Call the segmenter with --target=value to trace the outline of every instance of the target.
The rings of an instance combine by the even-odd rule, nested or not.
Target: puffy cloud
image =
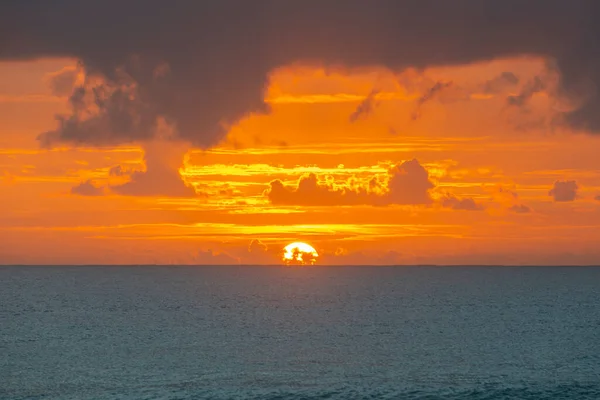
[[[40,134],[38,138],[42,146],[51,147],[58,141],[65,141],[77,145],[81,144],[104,145],[116,145],[121,143],[145,141],[159,138],[165,131],[164,126],[166,121],[157,111],[156,106],[150,105],[143,97],[147,95],[145,91],[159,91],[154,87],[161,86],[154,79],[142,88],[129,74],[120,73],[114,82],[89,78],[85,85],[77,87],[70,96],[69,101],[72,111],[72,115],[57,115],[59,125],[57,129]]]
[[[378,195],[360,188],[357,189],[345,186],[338,186],[329,182],[320,182],[315,174],[311,173],[300,178],[296,188],[288,188],[279,180],[272,181],[269,188],[266,193],[271,203],[277,205],[295,205],[318,206],[349,205],[376,204],[383,201]]]
[[[471,198],[460,198],[451,194],[447,194],[442,198],[441,203],[443,207],[450,208],[454,210],[475,211],[480,211],[484,209],[482,205],[477,203]]]
[[[578,196],[578,191],[579,187],[575,180],[569,180],[565,181],[555,181],[553,188],[549,191],[549,195],[553,197],[554,201],[559,202],[568,202],[576,200]]]
[[[357,121],[370,115],[373,111],[377,104],[376,101],[376,96],[378,92],[377,90],[372,90],[369,94],[357,107],[350,116],[349,119],[351,123],[357,122]]]
[[[71,188],[71,193],[76,195],[85,196],[102,196],[105,192],[105,188],[100,186],[96,186],[92,180],[87,180]]]
[[[144,158],[145,170],[141,171],[132,169],[126,166],[116,165],[109,169],[109,177],[129,177],[128,181],[122,184],[103,187],[98,187],[88,180],[73,188],[71,193],[90,196],[95,195],[102,195],[110,193],[127,196],[151,196],[174,197],[196,197],[198,194],[195,189],[184,181],[179,171],[184,155],[187,151],[187,145],[182,143],[158,141],[144,143]]]
[[[279,180],[272,181],[266,193],[272,204],[283,205],[329,206],[340,205],[369,205],[382,206],[395,204],[400,205],[415,205],[432,203],[430,191],[435,185],[430,181],[428,171],[419,164],[418,160],[414,159],[395,166],[389,170],[387,183],[383,183],[376,177],[371,178],[365,187],[347,184],[339,185],[331,181],[320,181],[315,174],[309,174],[301,177],[296,188],[287,187]]]
[[[428,204],[432,202],[429,192],[435,185],[429,179],[429,175],[426,169],[415,159],[396,165],[390,172],[390,176],[388,184],[389,194],[389,202],[393,204]]]
[[[157,196],[180,197],[195,197],[196,193],[195,189],[184,182],[179,172],[181,161],[187,149],[186,145],[173,143],[157,142],[145,144],[144,153],[144,160],[146,167],[146,171],[133,171],[130,175],[130,180],[123,184],[115,186],[111,186],[111,191],[118,194],[129,196]],[[109,173],[114,176],[125,175],[126,171],[120,166],[111,168]]]
[[[560,76],[559,94],[570,97],[586,97],[577,108],[565,112],[564,122],[575,129],[600,130],[600,97],[589,89],[600,86],[600,23],[600,4],[595,0],[462,0],[458,2],[443,0],[398,1],[384,0],[376,7],[362,0],[346,0],[343,5],[334,1],[300,0],[277,1],[273,0],[182,0],[174,7],[166,7],[160,0],[83,2],[79,0],[62,0],[50,3],[32,0],[4,0],[0,4],[0,58],[4,60],[62,56],[79,58],[86,72],[86,82],[72,92],[72,114],[60,117],[57,129],[40,136],[46,146],[61,141],[90,144],[122,143],[149,139],[156,136],[156,120],[162,117],[174,125],[176,135],[204,148],[221,140],[227,127],[249,113],[267,111],[262,95],[271,70],[297,62],[319,63],[329,66],[360,67],[377,65],[399,70],[410,67],[463,64],[496,58],[524,55],[544,56],[555,60]],[[527,95],[510,100],[520,104]]]
[[[257,252],[259,253],[263,253],[267,251],[268,250],[268,246],[259,240],[257,239],[253,239],[250,243],[248,247],[248,252],[253,253]]]

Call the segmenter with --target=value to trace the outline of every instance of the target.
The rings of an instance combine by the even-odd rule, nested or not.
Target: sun
[[[308,244],[301,242],[295,242],[288,245],[284,248],[284,252],[282,260],[286,265],[311,265],[315,264],[316,260],[319,256],[317,252],[313,247]]]

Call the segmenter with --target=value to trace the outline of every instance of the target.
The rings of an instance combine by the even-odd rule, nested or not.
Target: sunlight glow
[[[305,243],[301,242],[295,242],[288,245],[284,248],[283,261],[286,265],[313,265],[318,257],[319,256],[316,250],[311,246]]]

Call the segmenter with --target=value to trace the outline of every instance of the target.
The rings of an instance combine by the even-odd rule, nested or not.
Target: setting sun
[[[308,244],[301,242],[295,242],[288,245],[284,248],[283,261],[286,265],[294,264],[305,265],[310,265],[314,264],[319,256],[317,252],[313,247]]]

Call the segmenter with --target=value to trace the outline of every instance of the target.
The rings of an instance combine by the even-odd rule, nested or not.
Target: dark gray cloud
[[[416,108],[411,115],[411,118],[413,121],[419,119],[421,115],[421,109],[424,104],[430,101],[440,92],[448,87],[452,86],[452,82],[436,82],[433,86],[426,91],[421,97],[416,100]]]
[[[225,127],[251,112],[264,112],[263,92],[270,71],[276,67],[296,62],[309,62],[335,66],[356,67],[378,65],[396,69],[465,63],[526,54],[552,57],[560,74],[560,92],[571,96],[600,84],[600,3],[596,0],[405,0],[380,0],[376,4],[363,0],[334,1],[330,0],[179,0],[173,3],[156,0],[104,1],[58,0],[53,1],[5,0],[0,3],[0,59],[27,59],[46,56],[70,56],[80,58],[88,75],[105,77],[104,84],[76,89],[72,97],[73,113],[60,119],[58,128],[41,136],[42,142],[48,145],[58,141],[91,144],[120,143],[154,137],[157,118],[162,118],[175,127],[176,135],[199,146],[211,146],[222,138]],[[572,127],[600,132],[600,99],[594,90],[581,107],[566,114],[564,120]],[[84,110],[91,105],[100,111],[92,120],[83,118]]]
[[[549,191],[549,195],[553,197],[554,201],[559,202],[568,202],[577,200],[579,187],[575,180],[568,180],[566,181],[556,181],[553,186],[553,188]]]
[[[542,91],[546,89],[546,85],[542,78],[536,75],[531,81],[527,82],[521,91],[518,95],[510,96],[507,99],[508,104],[514,106],[522,107],[526,105],[533,96],[533,95]]]
[[[369,94],[357,107],[350,116],[349,119],[351,123],[357,122],[359,120],[368,116],[372,113],[374,109],[377,105],[376,98],[378,91],[373,89]]]
[[[519,83],[519,79],[513,72],[505,71],[496,77],[485,82],[482,86],[482,92],[488,94],[495,94],[507,89],[508,88],[513,87]]]

